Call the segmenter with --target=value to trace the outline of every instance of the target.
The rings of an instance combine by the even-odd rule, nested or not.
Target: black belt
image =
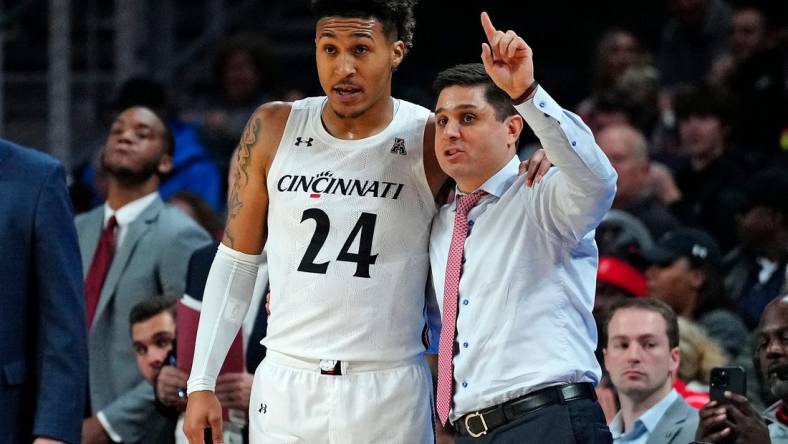
[[[508,423],[514,419],[554,404],[564,404],[570,401],[582,399],[589,399],[596,400],[595,391],[591,383],[575,383],[563,385],[547,387],[487,409],[467,414],[452,424],[459,435],[477,438],[496,428]]]

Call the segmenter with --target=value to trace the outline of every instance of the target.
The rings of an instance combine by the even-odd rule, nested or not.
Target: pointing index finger
[[[482,26],[485,32],[488,42],[492,43],[493,38],[496,30],[492,23],[490,18],[486,11],[481,12],[481,20]]]

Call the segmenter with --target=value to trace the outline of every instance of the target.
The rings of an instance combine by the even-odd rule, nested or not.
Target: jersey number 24
[[[357,264],[354,277],[370,278],[369,269],[371,264],[375,264],[378,254],[371,255],[372,243],[377,215],[372,213],[362,212],[358,220],[337,256],[337,261],[353,262]],[[317,257],[328,236],[330,225],[329,217],[323,210],[312,208],[304,211],[301,222],[311,219],[316,222],[315,231],[297,270],[299,271],[322,274],[326,274],[330,261],[315,263]],[[358,252],[354,253],[348,251],[358,235],[360,238]]]

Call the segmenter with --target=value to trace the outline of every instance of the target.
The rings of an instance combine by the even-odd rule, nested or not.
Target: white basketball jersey
[[[327,359],[351,361],[381,361],[406,359],[424,351],[423,340],[425,293],[429,265],[428,248],[430,223],[436,210],[423,166],[423,136],[430,112],[424,108],[395,98],[394,118],[383,132],[361,140],[341,140],[330,135],[322,124],[321,113],[326,97],[312,97],[294,103],[267,179],[269,202],[267,247],[272,298],[272,311],[263,345],[278,352],[309,359]]]

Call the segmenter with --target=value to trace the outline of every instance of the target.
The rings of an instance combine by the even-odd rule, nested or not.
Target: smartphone
[[[711,370],[710,377],[710,399],[724,404],[727,400],[724,396],[724,391],[730,391],[746,397],[746,373],[742,367],[716,367]]]

